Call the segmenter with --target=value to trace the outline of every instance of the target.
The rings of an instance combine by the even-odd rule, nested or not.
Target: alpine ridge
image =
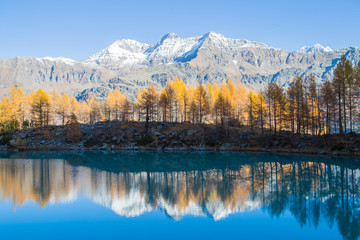
[[[81,61],[60,57],[55,58],[51,57],[38,58],[30,57],[17,57],[5,60],[0,58],[0,92],[6,95],[11,85],[19,86],[26,92],[40,88],[49,91],[55,89],[63,93],[65,92],[80,99],[86,99],[91,93],[100,99],[104,98],[110,90],[118,88],[132,98],[136,95],[138,89],[146,87],[151,83],[159,88],[164,86],[169,78],[172,79],[176,77],[182,78],[186,84],[191,85],[200,82],[211,82],[220,83],[229,79],[241,82],[251,89],[260,90],[268,83],[274,81],[285,87],[290,84],[296,75],[307,76],[312,72],[319,83],[326,78],[331,78],[336,65],[343,53],[355,65],[360,59],[360,49],[351,47],[336,50],[317,44],[311,47],[303,47],[297,51],[291,52],[254,41],[227,38],[218,33],[210,32],[198,37],[182,38],[173,32],[165,35],[155,44],[151,45],[128,39],[118,40],[106,48]]]

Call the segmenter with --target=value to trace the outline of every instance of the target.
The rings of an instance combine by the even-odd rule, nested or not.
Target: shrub
[[[41,133],[46,140],[50,141],[51,140],[51,136],[49,130],[47,129],[43,129],[42,128]]]
[[[75,115],[73,113],[70,117],[68,129],[67,127],[66,132],[66,140],[71,143],[79,143],[81,140],[83,136],[81,130],[81,126],[78,121]]]
[[[205,141],[205,145],[212,147],[216,146],[217,144],[216,138],[212,138],[208,137]]]
[[[13,147],[19,149],[25,149],[27,144],[26,140],[18,139],[15,141],[16,142],[12,144]]]
[[[88,139],[84,142],[83,146],[87,148],[94,147],[92,146],[99,145],[101,143],[98,139],[94,138],[90,138]]]
[[[30,123],[29,120],[24,120],[22,125],[23,129],[28,129],[26,128],[30,127]]]
[[[344,149],[345,149],[345,145],[342,143],[338,143],[336,144],[331,147],[332,152],[333,151],[340,151]]]
[[[140,146],[146,145],[151,143],[153,142],[153,138],[152,135],[145,135],[143,136],[139,139],[137,141],[137,145]]]
[[[5,134],[7,135],[3,135],[0,139],[0,145],[5,145],[9,143],[13,136],[9,134]]]

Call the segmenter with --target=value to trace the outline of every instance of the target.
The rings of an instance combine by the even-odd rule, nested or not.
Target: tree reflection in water
[[[317,227],[322,218],[330,226],[336,225],[344,239],[355,239],[359,238],[360,220],[359,202],[360,164],[354,159],[341,159],[282,155],[214,153],[106,153],[86,152],[84,153],[27,153],[3,154],[0,163],[0,199],[12,199],[15,208],[29,200],[36,202],[42,207],[50,203],[74,201],[80,193],[86,195],[95,202],[111,209],[122,216],[137,216],[149,211],[159,209],[171,218],[180,219],[186,215],[208,216],[216,220],[225,218],[230,214],[261,208],[272,216],[279,217],[288,209],[300,225],[310,224]]]

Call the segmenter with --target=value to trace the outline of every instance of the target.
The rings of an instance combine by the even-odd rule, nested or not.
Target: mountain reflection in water
[[[317,227],[321,219],[325,220],[329,226],[336,226],[344,239],[358,239],[360,232],[359,194],[360,190],[360,165],[356,159],[341,159],[283,155],[215,153],[114,153],[86,152],[82,153],[21,153],[0,155],[0,199],[6,200],[11,199],[15,209],[28,201],[35,201],[42,207],[51,203],[75,201],[80,194],[103,206],[111,209],[120,215],[130,217],[138,216],[144,213],[158,209],[171,218],[178,220],[187,215],[206,216],[219,220],[227,217],[231,214],[257,209],[261,209],[273,216],[279,217],[288,209],[300,225],[310,224]]]

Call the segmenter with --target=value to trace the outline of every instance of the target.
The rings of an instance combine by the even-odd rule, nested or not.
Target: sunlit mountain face
[[[102,153],[87,152],[83,153],[30,153],[4,154],[0,160],[0,199],[13,202],[14,209],[18,209],[28,202],[36,202],[41,208],[59,203],[72,204],[82,196],[99,205],[112,210],[118,215],[130,218],[136,218],[146,213],[158,211],[172,219],[180,221],[187,216],[201,216],[219,221],[234,215],[259,210],[266,212],[271,216],[280,218],[285,212],[289,212],[296,221],[302,226],[307,224],[316,227],[323,221],[331,227],[336,226],[344,239],[358,239],[360,231],[360,164],[355,160],[281,155],[213,153]]]

